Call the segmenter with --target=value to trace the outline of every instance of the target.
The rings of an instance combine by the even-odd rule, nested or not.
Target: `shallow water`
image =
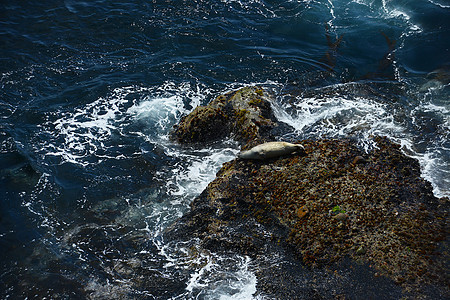
[[[200,150],[182,147],[168,140],[169,129],[184,115],[198,105],[207,103],[222,93],[246,85],[259,84],[272,93],[277,117],[295,129],[279,139],[295,139],[329,137],[353,137],[365,148],[371,149],[371,135],[386,135],[401,144],[404,152],[420,161],[423,176],[431,182],[436,196],[450,196],[450,152],[449,51],[450,5],[444,0],[414,1],[363,0],[279,1],[240,0],[204,1],[97,1],[83,2],[67,0],[26,3],[3,1],[1,5],[0,47],[0,246],[2,250],[0,289],[2,298],[46,297],[57,298],[89,297],[94,299],[126,297],[156,298],[249,299],[256,291],[256,279],[251,259],[237,256],[224,257],[213,253],[197,253],[195,240],[188,245],[166,243],[160,233],[189,209],[189,203],[212,181],[223,162],[234,159],[239,145],[226,139]]]

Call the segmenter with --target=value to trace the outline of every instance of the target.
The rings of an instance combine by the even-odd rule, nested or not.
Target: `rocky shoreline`
[[[191,204],[191,210],[166,231],[165,237],[170,240],[184,240],[197,238],[204,251],[234,253],[251,257],[258,280],[257,293],[278,299],[345,298],[449,298],[448,231],[449,199],[434,197],[430,183],[421,178],[418,162],[402,153],[399,146],[384,137],[374,137],[376,148],[367,154],[351,140],[305,140],[292,142],[303,145],[305,152],[259,161],[236,159],[224,164],[214,180]],[[268,95],[260,87],[246,87],[221,96],[205,107],[199,107],[181,120],[172,133],[172,138],[180,143],[197,147],[227,136],[232,137],[240,143],[243,150],[264,142],[276,140],[277,132],[288,126],[277,121],[272,112]]]

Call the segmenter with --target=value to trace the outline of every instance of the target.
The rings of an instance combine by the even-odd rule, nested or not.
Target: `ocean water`
[[[450,65],[450,1],[443,0],[232,0],[32,1],[3,0],[0,8],[0,298],[93,299],[271,299],[266,295],[256,293],[257,278],[250,258],[236,255],[225,256],[201,251],[194,240],[187,244],[164,241],[162,232],[189,209],[189,204],[213,179],[223,163],[233,159],[239,150],[238,144],[229,140],[219,141],[205,149],[182,147],[168,140],[168,132],[178,120],[197,106],[206,104],[220,94],[247,85],[261,85],[274,96],[273,107],[279,119],[294,128],[279,139],[295,139],[329,137],[353,137],[365,150],[372,148],[371,135],[386,135],[401,144],[404,153],[420,160],[423,177],[431,182],[436,197],[450,196],[450,102],[449,97]]]

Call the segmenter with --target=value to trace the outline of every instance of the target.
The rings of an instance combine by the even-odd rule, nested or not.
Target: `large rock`
[[[376,137],[377,148],[366,154],[350,140],[313,140],[296,141],[305,147],[305,153],[258,161],[236,159],[223,165],[216,178],[191,205],[191,211],[166,231],[166,238],[174,240],[189,240],[193,238],[200,240],[200,246],[207,251],[233,253],[250,256],[258,279],[258,292],[279,299],[344,297],[349,298],[399,298],[403,296],[418,298],[448,298],[448,226],[449,202],[447,198],[438,199],[432,193],[431,185],[420,177],[420,168],[417,161],[401,153],[399,146],[384,138]]]
[[[267,93],[262,89],[258,87],[247,87],[227,93],[218,97],[206,106],[198,106],[188,115],[183,117],[175,127],[171,133],[171,138],[183,144],[187,144],[206,143],[229,137],[233,138],[247,148],[262,142],[273,139],[271,131],[280,126],[273,114]]]

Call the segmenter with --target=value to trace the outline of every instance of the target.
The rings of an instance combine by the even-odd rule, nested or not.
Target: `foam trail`
[[[450,5],[442,4],[442,2],[441,4],[442,0],[441,1],[437,0],[427,0],[431,3],[441,8],[447,9],[450,8]]]

